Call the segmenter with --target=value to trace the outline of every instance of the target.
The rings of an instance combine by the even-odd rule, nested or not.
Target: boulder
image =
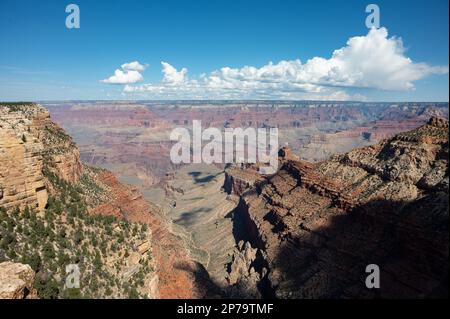
[[[37,293],[33,286],[34,281],[35,277],[35,273],[29,265],[18,263],[8,262],[0,263],[0,299],[37,299]]]

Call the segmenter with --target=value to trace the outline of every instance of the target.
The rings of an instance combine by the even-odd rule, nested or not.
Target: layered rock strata
[[[40,105],[34,104],[26,104],[22,105],[0,105],[0,164],[0,204],[6,208],[15,207],[25,208],[25,206],[36,207],[42,211],[46,207],[48,196],[48,185],[46,185],[43,173],[44,164],[63,179],[69,182],[76,182],[81,175],[82,169],[78,150],[72,140],[64,131],[51,121],[48,111]]]
[[[397,135],[376,145],[352,151],[346,154],[334,156],[331,160],[315,164],[294,160],[284,161],[279,172],[259,182],[244,192],[234,218],[245,222],[247,238],[252,246],[262,251],[263,263],[267,265],[268,272],[259,274],[262,282],[268,282],[265,293],[281,298],[415,298],[448,296],[448,251],[449,236],[448,219],[449,215],[448,202],[448,120],[433,118],[427,124],[417,129]],[[371,263],[380,267],[381,289],[368,289],[365,284],[366,268]]]

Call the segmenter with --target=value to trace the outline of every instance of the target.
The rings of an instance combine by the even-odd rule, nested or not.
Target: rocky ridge
[[[280,157],[281,168],[275,175],[256,180],[244,189],[229,186],[240,196],[240,203],[234,213],[235,221],[246,224],[242,239],[249,242],[259,255],[256,259],[252,258],[246,263],[252,265],[259,264],[259,274],[252,279],[254,289],[258,289],[266,296],[286,298],[412,298],[448,296],[448,244],[449,240],[448,213],[448,120],[433,117],[427,124],[411,131],[399,134],[378,144],[333,157],[329,160],[315,164]],[[366,265],[375,263],[380,266],[381,274],[381,288],[369,290],[365,287]],[[238,170],[229,170],[227,180],[238,180],[240,174]],[[236,278],[232,267],[229,278]]]

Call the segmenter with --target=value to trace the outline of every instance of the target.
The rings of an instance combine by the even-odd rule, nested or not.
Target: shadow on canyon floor
[[[188,227],[194,225],[202,216],[207,214],[213,210],[210,208],[195,208],[187,212],[183,212],[179,217],[174,220],[174,224],[175,223],[179,225]]]
[[[219,174],[210,174],[206,176],[200,177],[200,176],[204,174],[204,173],[196,171],[194,172],[189,172],[188,174],[194,178],[195,185],[196,184],[205,184],[215,179]]]

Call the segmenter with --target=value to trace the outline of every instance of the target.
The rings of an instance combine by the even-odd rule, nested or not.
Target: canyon
[[[348,102],[223,101],[133,102],[74,101],[37,104],[2,106],[0,128],[0,206],[6,209],[34,207],[41,216],[52,207],[53,198],[61,195],[61,185],[76,185],[89,216],[112,216],[118,221],[149,226],[145,240],[131,238],[129,244],[133,252],[129,257],[105,256],[105,260],[128,260],[118,273],[132,274],[145,269],[144,264],[150,263],[154,270],[147,273],[139,293],[151,298],[413,298],[448,296],[448,104],[432,103],[375,104]],[[191,126],[193,120],[201,120],[206,127],[278,127],[280,134],[279,171],[271,175],[260,175],[258,164],[214,165],[201,164],[177,165],[170,162],[169,153],[173,142],[168,138],[173,128]],[[373,262],[381,268],[381,289],[369,290],[365,285],[365,267]],[[116,298],[124,297],[118,289]],[[147,261],[147,251],[153,257]]]
[[[172,129],[180,127],[191,130],[193,120],[199,120],[204,128],[214,127],[219,129],[240,127],[244,129],[248,127],[258,128],[277,127],[279,131],[279,146],[287,145],[302,159],[315,162],[325,160],[334,154],[370,145],[401,132],[413,129],[425,123],[432,116],[448,118],[448,103],[387,103],[283,101],[105,101],[75,101],[73,102],[42,102],[50,112],[53,120],[66,130],[76,142],[83,162],[110,170],[116,174],[121,182],[137,186],[147,200],[155,201],[155,193],[161,194],[166,173],[178,169],[180,165],[173,164],[170,160],[170,150],[174,142],[169,139]]]

